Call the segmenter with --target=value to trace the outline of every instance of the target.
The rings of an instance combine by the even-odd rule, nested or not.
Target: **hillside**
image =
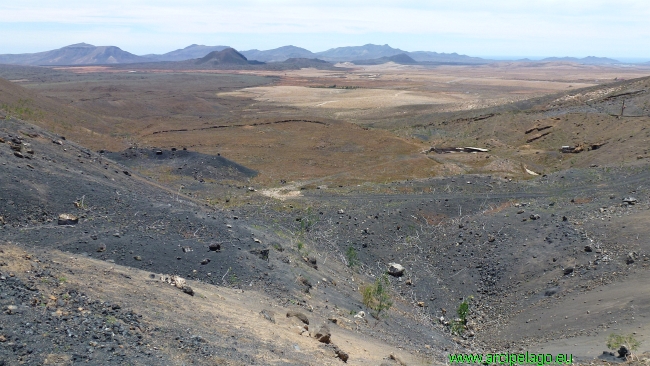
[[[407,54],[416,61],[421,62],[449,63],[476,64],[482,64],[491,62],[495,62],[494,61],[465,55],[461,55],[456,53],[441,53],[426,51],[417,51],[413,52],[408,52]]]
[[[292,58],[302,58],[307,59],[314,58],[317,56],[310,51],[303,48],[290,45],[268,50],[261,51],[256,49],[244,51],[241,52],[248,60],[256,60],[262,62],[282,62]]]
[[[26,54],[10,54],[0,55],[0,64],[41,65],[53,66],[56,65],[92,65],[115,64],[145,62],[152,61],[146,58],[132,54],[114,46],[95,46],[84,43],[80,43],[54,50],[36,53]]]
[[[226,46],[209,46],[193,44],[182,49],[178,49],[164,54],[151,54],[143,55],[142,57],[152,60],[157,61],[183,61],[185,60],[201,58],[214,51],[221,51],[230,47]]]
[[[124,148],[125,144],[109,135],[115,130],[110,120],[98,117],[94,114],[61,103],[51,98],[46,97],[8,81],[0,78],[0,111],[7,115],[28,120],[34,121],[54,132],[73,140],[90,141],[89,146],[94,147],[100,146],[114,148]]]
[[[403,53],[392,56],[379,58],[370,60],[361,60],[353,61],[354,64],[359,65],[377,65],[389,62],[393,62],[398,64],[409,65],[413,65],[419,63],[404,53]]]
[[[345,61],[366,60],[392,56],[404,53],[402,50],[393,48],[386,44],[382,45],[367,44],[362,46],[355,46],[334,48],[321,52],[316,53],[316,56],[321,59],[328,61]]]

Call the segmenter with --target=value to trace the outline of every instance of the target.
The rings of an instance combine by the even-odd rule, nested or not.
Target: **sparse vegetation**
[[[622,347],[624,347],[630,352],[629,356],[632,356],[632,351],[636,351],[639,347],[640,343],[633,334],[629,334],[625,335],[621,334],[613,333],[608,336],[607,342],[607,347],[612,350],[618,350]]]
[[[451,329],[452,333],[460,335],[464,333],[466,329],[468,318],[470,311],[470,303],[473,298],[474,297],[470,296],[468,298],[462,301],[459,305],[457,309],[457,314],[458,318],[453,320],[451,323]]]
[[[347,266],[352,268],[358,265],[359,263],[358,258],[358,254],[355,248],[351,246],[350,245],[347,249],[345,254],[347,262]]]
[[[380,277],[378,277],[374,283],[369,285],[364,286],[361,290],[364,305],[371,309],[371,315],[378,319],[383,315],[386,316],[385,310],[386,311],[391,308],[393,304],[389,289],[390,287],[390,283],[386,274],[384,274]]]

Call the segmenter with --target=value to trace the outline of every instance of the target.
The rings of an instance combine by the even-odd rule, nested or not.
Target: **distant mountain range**
[[[151,61],[149,59],[132,54],[114,46],[99,46],[99,47],[84,43],[79,43],[54,50],[36,53],[22,54],[10,54],[0,55],[0,63],[5,64],[36,65],[78,65],[109,64],[134,63]]]
[[[564,57],[551,57],[540,60],[546,62],[571,62],[583,64],[597,65],[606,64],[618,64],[622,62],[614,59],[602,57],[589,56],[584,58]]]
[[[410,52],[384,45],[367,44],[362,46],[339,47],[320,52],[314,53],[306,49],[290,45],[268,50],[256,50],[237,51],[227,46],[208,46],[195,44],[163,54],[151,54],[140,56],[132,54],[114,46],[94,46],[83,42],[55,50],[26,54],[8,54],[0,55],[0,64],[41,65],[45,66],[66,65],[130,64],[135,63],[172,62],[202,59],[213,53],[230,49],[246,59],[245,63],[236,57],[230,58],[228,62],[210,58],[212,63],[250,65],[255,61],[263,63],[278,63],[293,59],[292,65],[302,64],[321,65],[321,60],[332,62],[352,62],[356,64],[370,65],[391,62],[402,64],[485,64],[497,61],[452,53],[441,53],[426,51]],[[591,65],[616,64],[621,62],[610,58],[589,56],[584,58],[562,57],[551,57],[533,62],[572,62]],[[525,59],[519,61],[526,62],[531,60]]]

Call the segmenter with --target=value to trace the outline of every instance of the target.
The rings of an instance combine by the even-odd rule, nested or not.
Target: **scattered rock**
[[[308,325],[309,324],[309,320],[306,315],[305,315],[302,313],[294,311],[288,311],[286,315],[286,317],[295,317],[300,320],[304,323]]]
[[[621,346],[617,352],[618,352],[619,358],[626,358],[631,355],[631,353],[625,346]]]
[[[100,244],[97,249],[96,251],[99,252],[104,252],[106,249],[106,245],[104,244]]]
[[[8,305],[6,308],[6,309],[5,313],[9,315],[15,314],[17,309],[17,306],[13,305]]]
[[[208,258],[203,259],[200,263],[202,265],[208,265],[206,264],[210,263],[210,259]]]
[[[60,214],[58,218],[58,225],[74,225],[78,223],[79,219],[74,215],[70,214],[67,214],[63,213],[65,214]]]
[[[192,288],[188,285],[186,284],[186,280],[183,278],[179,276],[161,275],[160,279],[163,283],[164,282],[168,283],[183,291],[183,292],[192,296],[194,296],[194,292]]]
[[[136,261],[140,261],[142,260],[141,256],[137,256],[137,255],[133,257]]]
[[[209,250],[212,251],[217,251],[217,252],[221,250],[221,245],[217,243],[213,243],[209,245]]]
[[[623,199],[623,202],[628,204],[629,205],[633,205],[637,203],[637,199],[634,197],[630,196]]]
[[[131,176],[131,173],[129,171],[125,170],[124,169],[123,173],[128,176]]]
[[[364,319],[366,317],[366,313],[364,311],[360,311],[353,317],[355,318]]]
[[[344,362],[347,363],[349,356],[346,352],[342,350],[337,348],[335,351],[336,356]]]
[[[310,331],[310,335],[317,340],[322,343],[327,343],[327,344],[331,343],[331,334],[330,329],[326,326],[328,325],[321,325]]]
[[[545,296],[551,296],[557,293],[560,289],[559,287],[554,287],[547,289],[544,293]]]
[[[255,255],[259,257],[260,259],[268,261],[269,259],[269,254],[270,250],[268,249],[254,249],[256,250],[251,250],[250,253]]]
[[[590,245],[586,245],[584,248],[584,251],[587,252],[592,252],[593,250],[593,249]]]
[[[531,220],[536,220],[540,219],[540,215],[538,214],[531,214],[530,217]]]
[[[260,313],[264,318],[273,323],[276,323],[274,316],[274,314],[272,311],[265,309],[263,309]]]
[[[633,264],[635,261],[637,256],[636,253],[632,252],[631,252],[627,254],[626,260],[626,264]]]
[[[63,142],[60,140],[52,140],[53,143],[59,145],[63,145]]]
[[[15,151],[14,153],[14,157],[15,156],[19,158],[23,158],[25,157],[21,152]]]
[[[395,277],[400,277],[404,274],[405,268],[401,265],[397,263],[389,263],[388,274],[389,274]]]
[[[568,275],[573,273],[574,272],[574,268],[572,267],[568,267],[563,270],[564,274],[564,275]]]
[[[399,358],[399,357],[394,354],[390,354],[389,357],[392,360],[399,364],[399,365],[406,366],[406,363]]]
[[[314,257],[303,257],[303,260],[311,266],[312,268],[317,269],[318,269],[317,263],[317,259]]]

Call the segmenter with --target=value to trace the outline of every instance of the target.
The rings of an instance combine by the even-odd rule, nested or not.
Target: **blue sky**
[[[361,45],[367,43],[386,44],[409,51],[423,50],[442,52],[454,52],[476,56],[514,56],[521,57],[566,56],[584,57],[590,55],[608,57],[650,59],[650,0],[623,0],[613,1],[591,0],[484,0],[398,1],[373,0],[284,1],[130,0],[95,1],[91,0],[0,0],[0,54],[38,52],[81,42],[97,45],[114,45],[136,54],[163,53],[195,43],[209,45],[229,45],[240,50],[273,48],[290,44],[306,48],[315,52],[341,46]]]

